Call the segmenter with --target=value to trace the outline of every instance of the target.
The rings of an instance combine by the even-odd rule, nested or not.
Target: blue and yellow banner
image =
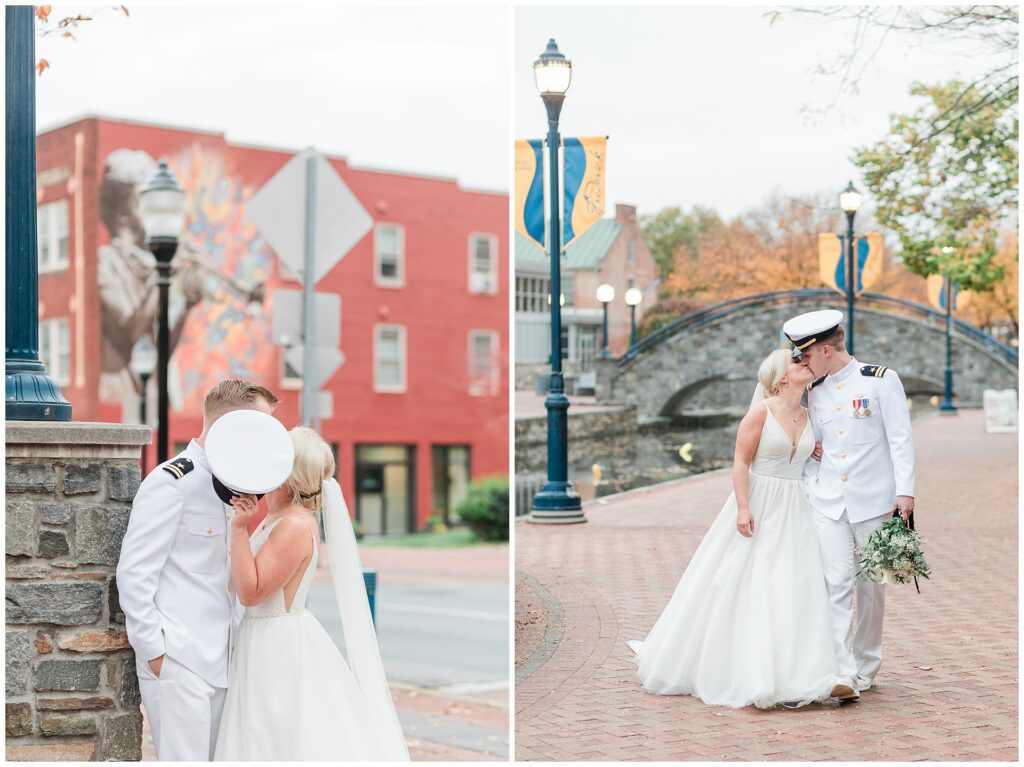
[[[603,216],[605,208],[605,168],[607,136],[581,138],[567,138],[563,140],[563,234],[562,249],[566,248],[574,239],[582,234]]]
[[[847,266],[846,261],[847,247],[845,234],[819,234],[819,260],[820,276],[824,284],[843,295],[847,295]],[[855,270],[855,295],[860,295],[876,283],[881,276],[882,268],[883,236],[877,232],[861,236],[855,236]]]
[[[933,306],[942,312],[946,312],[947,286],[948,278],[940,274],[934,274],[927,277],[927,290],[929,301]],[[972,293],[968,291],[961,291],[957,282],[952,283],[952,311],[955,312],[964,308],[970,301]]]
[[[517,140],[515,144],[515,225],[517,230],[537,244],[541,249],[545,251],[545,220],[543,174],[543,142],[539,140]]]

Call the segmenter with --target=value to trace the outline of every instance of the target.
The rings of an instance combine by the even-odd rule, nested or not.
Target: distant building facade
[[[131,350],[140,337],[154,338],[157,307],[154,260],[147,250],[138,210],[138,191],[165,158],[187,190],[188,211],[171,290],[170,439],[173,453],[201,431],[203,394],[219,379],[238,376],[269,387],[282,398],[276,414],[288,428],[300,422],[301,372],[289,367],[271,333],[276,290],[302,288],[246,216],[247,200],[293,156],[288,151],[229,144],[221,134],[89,116],[38,135],[38,192],[40,355],[72,406],[75,421],[139,422],[140,384],[130,369]],[[333,416],[322,419],[321,433],[337,452],[339,479],[359,521],[367,533],[397,533],[422,529],[433,515],[450,519],[471,478],[508,473],[508,199],[506,194],[465,190],[452,180],[352,167],[341,157],[328,160],[373,219],[373,228],[318,284],[316,290],[341,297],[340,347],[346,361],[321,388],[333,398]],[[156,386],[151,379],[146,421],[156,425]],[[151,445],[147,457],[150,471],[156,459]]]
[[[606,283],[615,288],[615,298],[608,306],[609,353],[618,357],[628,349],[630,332],[630,310],[624,299],[626,289],[637,286],[643,293],[643,301],[637,308],[637,322],[657,299],[658,267],[644,241],[638,224],[636,206],[617,204],[614,218],[601,219],[569,245],[563,258],[561,275],[562,311],[562,347],[563,363],[567,372],[578,375],[592,370],[594,357],[600,352],[602,339],[602,306],[596,296],[597,286]],[[515,272],[516,388],[529,388],[534,373],[548,370],[550,350],[550,268],[547,256],[531,240],[516,232]]]

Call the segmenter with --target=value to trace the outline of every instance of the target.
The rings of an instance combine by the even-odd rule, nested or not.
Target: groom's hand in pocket
[[[148,661],[148,665],[156,677],[159,678],[161,674],[162,666],[165,655],[162,655],[154,659]]]

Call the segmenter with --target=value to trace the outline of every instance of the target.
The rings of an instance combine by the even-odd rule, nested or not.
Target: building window
[[[302,388],[302,371],[292,366],[288,361],[286,353],[290,347],[281,346],[281,363],[280,384],[282,389],[291,390],[297,390]]]
[[[516,276],[516,312],[548,314],[549,310],[547,299],[549,288],[549,279],[537,277]]]
[[[457,506],[466,496],[471,477],[470,470],[470,447],[462,445],[435,445],[431,447],[432,459],[431,465],[432,477],[432,517],[441,518],[447,525],[460,522],[456,510]]]
[[[500,367],[498,359],[499,335],[497,331],[473,330],[469,334],[469,394],[476,396],[496,396],[499,391]]]
[[[496,294],[498,289],[497,258],[497,237],[493,235],[479,234],[472,234],[469,239],[469,293],[484,294]]]
[[[400,393],[406,391],[406,330],[404,326],[394,325],[376,325],[374,329],[374,391]]]
[[[635,239],[630,239],[628,242],[628,249],[627,260],[629,264],[635,264],[636,260],[636,243]]]
[[[415,530],[415,448],[407,445],[355,445],[356,469],[356,518],[360,523],[365,534],[373,535],[401,534]]]
[[[59,386],[70,386],[71,370],[71,357],[70,324],[67,318],[40,321],[39,329],[40,358],[48,373]]]
[[[378,224],[375,231],[375,281],[379,286],[398,287],[404,286],[404,229],[401,225],[389,224]]]
[[[563,304],[564,307],[572,307],[574,304],[574,288],[573,275],[567,273],[561,275],[560,285],[561,289],[561,293],[564,299]]]
[[[67,268],[69,264],[68,252],[69,228],[67,199],[63,199],[39,206],[37,213],[38,243],[38,269],[40,273]]]

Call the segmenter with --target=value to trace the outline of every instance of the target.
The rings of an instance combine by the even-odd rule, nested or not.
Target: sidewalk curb
[[[557,649],[565,633],[564,628],[564,611],[560,603],[554,596],[533,577],[524,572],[516,571],[516,579],[521,581],[525,586],[535,592],[544,604],[548,612],[549,620],[545,635],[523,665],[515,669],[515,681],[517,685],[538,670],[543,667]]]

